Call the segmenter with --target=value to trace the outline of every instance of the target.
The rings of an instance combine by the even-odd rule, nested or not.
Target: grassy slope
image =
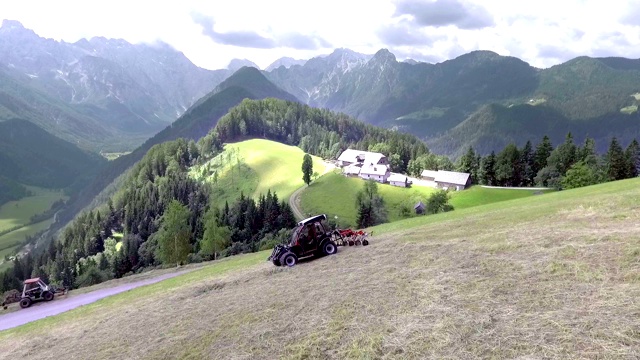
[[[356,178],[348,178],[336,173],[330,173],[320,178],[301,194],[301,206],[305,214],[325,213],[331,217],[338,216],[338,220],[341,226],[353,226],[356,222],[357,213],[355,205],[356,195],[363,185],[363,180]],[[460,209],[507,200],[530,196],[535,192],[527,190],[514,190],[492,189],[477,187],[473,187],[467,190],[459,192],[453,192],[451,196],[451,203],[455,209]],[[424,202],[434,190],[433,188],[415,186],[409,189],[401,188],[385,184],[377,186],[384,199],[390,222],[401,220],[400,211],[402,205],[406,203],[413,211],[413,206],[420,200]]]
[[[297,189],[303,185],[301,166],[304,152],[297,147],[285,145],[280,143],[261,139],[254,139],[226,145],[226,146],[239,149],[241,158],[252,171],[242,170],[241,175],[248,176],[247,182],[236,173],[231,173],[228,167],[224,168],[218,182],[231,185],[224,193],[224,198],[230,201],[239,195],[241,189],[247,195],[257,196],[261,193],[266,194],[267,190],[276,191],[280,200],[286,200]],[[324,172],[325,166],[321,159],[313,156],[313,169],[320,174]],[[200,170],[192,169],[192,175]],[[245,183],[240,183],[242,178]]]
[[[324,213],[331,217],[338,216],[338,222],[343,226],[353,226],[356,222],[357,212],[355,207],[356,195],[363,185],[364,181],[358,178],[345,177],[338,172],[331,172],[319,178],[301,193],[301,208],[306,215]],[[384,198],[390,221],[396,221],[401,219],[399,212],[402,204],[426,199],[434,190],[430,188],[414,186],[408,189],[396,187],[385,184],[378,184],[378,191]]]
[[[366,358],[422,359],[432,358],[637,358],[640,354],[640,337],[635,316],[640,288],[640,209],[636,200],[640,195],[640,179],[634,179],[463,209],[445,214],[414,218],[381,226],[370,247],[342,247],[338,255],[301,264],[291,269],[276,268],[264,261],[266,252],[231,258],[183,276],[118,295],[61,315],[0,333],[0,358],[30,357],[35,347],[55,347],[57,352],[39,353],[40,358],[54,358],[59,353],[71,352],[78,358],[204,358]]]
[[[26,224],[33,215],[39,214],[49,209],[54,202],[61,199],[66,199],[62,192],[30,186],[26,186],[33,194],[33,196],[26,197],[17,201],[12,201],[5,204],[0,207],[0,231],[22,225]]]

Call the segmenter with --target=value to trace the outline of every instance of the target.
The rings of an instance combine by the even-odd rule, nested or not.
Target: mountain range
[[[85,148],[98,151],[114,151],[131,150],[178,118],[193,103],[213,89],[233,71],[226,69],[212,71],[197,67],[180,52],[163,43],[133,45],[123,40],[98,37],[80,40],[74,43],[42,38],[16,21],[4,20],[0,29],[0,121],[13,118],[23,118],[31,121],[57,136]]]
[[[599,150],[603,150],[613,135],[624,143],[639,135],[640,60],[620,58],[598,58],[580,57],[547,69],[538,69],[515,57],[504,56],[488,51],[475,51],[441,63],[432,64],[410,60],[398,61],[390,51],[383,49],[372,55],[358,53],[348,49],[337,49],[330,54],[304,61],[283,57],[261,72],[279,91],[279,98],[294,99],[302,103],[345,113],[372,124],[414,134],[423,139],[434,153],[458,157],[471,145],[482,155],[502,148],[511,141],[521,145],[528,140],[537,141],[547,134],[557,144],[570,130],[578,142],[586,136],[595,137]],[[181,53],[162,43],[132,45],[123,40],[99,38],[83,39],[72,44],[41,38],[15,21],[5,21],[0,29],[0,119],[21,118],[32,121],[57,136],[92,150],[132,150],[157,133],[180,133],[185,125],[187,138],[204,133],[207,127],[214,125],[219,111],[206,111],[193,105],[203,105],[214,96],[235,99],[266,85],[262,77],[254,85],[244,80],[242,88],[215,88],[233,73],[247,67],[259,68],[247,59],[231,61],[227,69],[207,70],[195,66]],[[193,121],[195,113],[210,114],[209,122]],[[168,129],[162,130],[177,119],[182,119]],[[219,102],[209,103],[214,109]]]

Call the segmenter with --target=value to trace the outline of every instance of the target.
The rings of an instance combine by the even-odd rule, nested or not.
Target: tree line
[[[299,147],[307,153],[329,159],[336,159],[346,148],[365,149],[382,153],[388,157],[393,171],[402,172],[406,171],[410,161],[429,152],[425,144],[415,136],[369,125],[341,113],[335,113],[325,109],[319,109],[293,102],[270,98],[262,100],[252,100],[246,99],[219,120],[217,126],[198,142],[204,154],[219,151],[224,143],[250,138],[263,138]]]
[[[595,141],[591,138],[586,138],[582,145],[576,145],[570,132],[562,143],[554,147],[548,136],[544,136],[542,140],[534,147],[530,140],[520,149],[513,142],[497,153],[493,152],[486,156],[482,156],[476,153],[471,146],[455,165],[457,171],[470,173],[474,183],[484,185],[518,187],[540,186],[567,189],[596,184],[604,182],[637,177],[640,169],[640,145],[634,138],[625,150],[615,137],[611,139],[607,152],[602,155],[597,154]]]

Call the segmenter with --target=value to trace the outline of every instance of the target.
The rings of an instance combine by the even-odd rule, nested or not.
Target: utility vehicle
[[[273,262],[275,266],[284,266],[293,267],[302,257],[331,255],[335,254],[338,248],[336,243],[333,239],[335,232],[327,228],[323,222],[327,219],[326,214],[321,214],[306,219],[299,222],[293,232],[290,243],[287,245],[280,244],[275,246],[271,255],[268,260]]]

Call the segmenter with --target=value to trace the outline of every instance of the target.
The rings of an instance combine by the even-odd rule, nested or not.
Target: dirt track
[[[183,274],[188,271],[182,271],[161,275],[157,277],[121,285],[115,287],[102,289],[74,296],[72,291],[67,298],[58,299],[48,303],[37,303],[26,309],[2,315],[0,315],[0,331],[9,329],[50,316],[56,315],[116,294],[123,292],[142,286],[151,284]]]

